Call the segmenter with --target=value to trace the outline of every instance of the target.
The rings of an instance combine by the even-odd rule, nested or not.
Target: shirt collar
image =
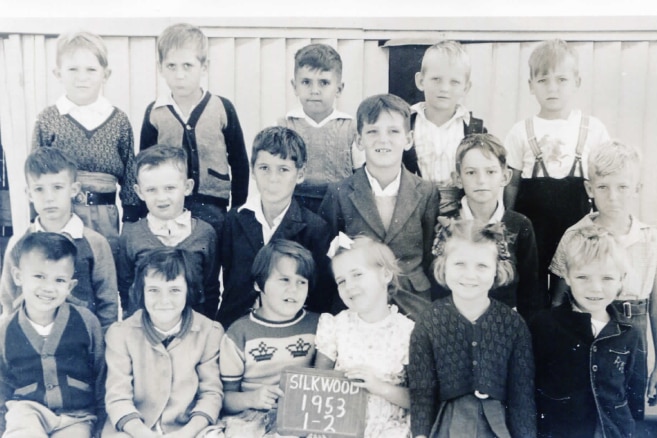
[[[473,220],[474,216],[468,202],[467,197],[464,196],[461,200],[461,208],[460,215],[462,219],[469,220]],[[493,214],[487,223],[490,224],[501,222],[505,211],[503,203],[498,201],[497,206]]]
[[[256,191],[248,195],[245,203],[238,208],[238,213],[245,209],[254,212],[256,220],[265,227],[275,230],[281,223],[291,204],[291,200],[288,204],[278,216],[274,218],[272,227],[270,227],[265,217],[262,207],[261,195]]]
[[[645,237],[642,233],[643,229],[650,228],[650,226],[641,222],[637,218],[630,214],[629,216],[631,221],[630,229],[628,233],[624,235],[615,235],[615,239],[625,248],[627,248],[639,242],[644,241]],[[595,224],[595,218],[599,216],[599,212],[595,212],[586,216],[590,224]]]
[[[73,102],[64,95],[56,101],[56,106],[60,114],[65,115],[75,111],[79,109],[83,109],[88,112],[99,115],[104,115],[113,109],[112,105],[104,96],[100,95],[96,101],[88,105],[78,105]]]
[[[455,113],[449,121],[441,126],[445,126],[450,124],[457,120],[465,121],[466,125],[470,123],[470,113],[462,104],[457,104],[455,109]],[[412,106],[412,109],[417,112],[419,116],[428,121],[425,114],[426,102],[420,102]]]
[[[286,118],[297,118],[304,119],[313,127],[317,128],[321,127],[325,125],[332,120],[341,119],[351,119],[353,117],[336,109],[324,119],[318,123],[308,116],[303,110],[304,109],[300,107],[292,110],[286,114]]]
[[[57,232],[61,234],[66,234],[75,239],[81,239],[83,236],[84,224],[80,217],[75,214],[71,214],[71,217],[61,230]],[[38,215],[34,222],[34,230],[38,232],[44,232],[46,231],[41,224],[39,216]]]
[[[153,108],[156,108],[171,105],[178,114],[182,115],[182,112],[179,107],[175,101],[171,92],[158,96],[154,103]],[[207,92],[203,87],[200,87],[202,93],[200,98],[192,108],[190,111],[190,115],[194,108],[202,101],[205,96]]]
[[[168,225],[171,223],[181,226],[186,227],[191,227],[191,211],[185,209],[182,214],[177,217],[173,219],[167,220],[163,220],[156,217],[150,213],[147,214],[147,219],[149,224],[155,229],[168,229]]]
[[[398,174],[394,180],[384,189],[382,189],[379,183],[369,172],[366,164],[364,167],[367,178],[373,191],[375,196],[397,196],[399,191],[401,178],[401,167]]]

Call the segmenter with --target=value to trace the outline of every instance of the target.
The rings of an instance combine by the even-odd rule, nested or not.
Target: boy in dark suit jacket
[[[360,104],[357,113],[357,143],[359,148],[365,152],[366,165],[340,183],[330,185],[318,212],[328,223],[333,236],[342,231],[351,236],[365,235],[387,244],[398,259],[403,275],[400,280],[403,291],[398,292],[393,299],[403,312],[412,317],[431,300],[430,266],[432,259],[431,250],[440,197],[434,185],[408,172],[402,165],[402,153],[412,146],[412,133],[410,129],[410,109],[407,103],[397,96],[386,94],[369,97]]]
[[[331,310],[337,290],[329,270],[328,249],[331,235],[325,221],[296,202],[293,197],[295,186],[303,181],[307,156],[305,143],[295,131],[282,127],[270,127],[260,132],[254,140],[251,160],[252,172],[258,191],[248,197],[244,205],[229,212],[224,225],[220,252],[223,271],[224,290],[216,319],[225,327],[246,313],[253,305],[258,295],[254,288],[254,281],[250,278],[251,267],[258,251],[272,239],[285,239],[295,241],[311,251],[317,267],[315,288],[309,292],[306,304],[309,310],[320,313]]]

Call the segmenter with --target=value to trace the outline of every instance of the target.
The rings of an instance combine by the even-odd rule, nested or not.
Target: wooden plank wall
[[[388,49],[379,45],[378,39],[368,38],[365,32],[360,38],[322,29],[321,39],[304,38],[290,30],[290,36],[244,37],[244,32],[236,32],[236,36],[211,36],[209,50],[210,66],[204,85],[211,91],[231,99],[238,110],[248,148],[258,130],[269,125],[298,104],[289,82],[293,74],[293,54],[301,47],[311,42],[323,42],[336,47],[343,59],[345,89],[337,105],[340,110],[353,114],[364,96],[388,91]],[[657,179],[648,178],[648,171],[657,167],[657,84],[657,41],[608,41],[573,41],[580,55],[581,86],[575,105],[603,120],[612,136],[633,144],[643,150],[645,167],[639,214],[646,221],[657,224]],[[49,35],[11,34],[0,39],[0,130],[7,157],[15,229],[21,230],[27,222],[28,205],[23,192],[22,164],[28,151],[34,122],[39,111],[59,97],[63,91],[52,73],[55,62],[55,38]],[[527,60],[535,42],[527,34],[524,41],[490,42],[490,35],[485,36],[486,41],[475,41],[470,31],[467,47],[472,59],[472,88],[465,103],[478,116],[484,118],[491,132],[502,138],[514,122],[536,113],[537,106],[527,87],[528,73]],[[146,105],[167,89],[156,68],[155,36],[106,36],[112,74],[105,88],[106,97],[129,115],[137,137]]]

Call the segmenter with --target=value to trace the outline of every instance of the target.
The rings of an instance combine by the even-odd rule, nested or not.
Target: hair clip
[[[453,219],[443,216],[439,216],[437,219],[437,223],[435,228],[436,234],[432,247],[432,254],[436,257],[440,256],[444,254],[445,244],[449,235],[447,230],[451,225],[454,222]]]
[[[342,232],[338,232],[340,233],[331,241],[327,254],[328,257],[332,259],[340,248],[347,249],[351,249],[351,247],[354,242],[350,237]]]

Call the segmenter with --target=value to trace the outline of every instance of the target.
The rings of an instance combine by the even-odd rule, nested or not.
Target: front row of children
[[[16,246],[19,258],[11,276],[23,288],[24,304],[0,325],[0,390],[5,437],[49,436],[60,437],[101,435],[122,437],[275,436],[276,403],[282,393],[278,385],[283,366],[297,365],[339,369],[369,392],[365,437],[449,436],[526,437],[539,436],[591,436],[624,437],[632,435],[634,420],[642,417],[644,385],[638,353],[639,333],[621,319],[611,304],[620,293],[627,270],[627,256],[610,234],[595,226],[577,229],[564,246],[565,278],[571,289],[570,300],[556,308],[539,312],[528,328],[520,315],[487,295],[491,289],[514,279],[502,225],[455,219],[443,227],[438,237],[434,277],[453,294],[435,301],[414,323],[388,302],[397,290],[399,269],[390,248],[369,238],[342,239],[332,255],[332,266],[339,293],[348,308],[335,316],[304,311],[303,306],[315,274],[312,253],[293,241],[274,240],[259,251],[251,273],[259,294],[260,306],[223,331],[221,326],[191,309],[199,299],[187,251],[173,248],[153,249],[138,262],[132,295],[139,309],[130,317],[109,327],[104,345],[100,324],[89,310],[65,303],[76,282],[73,278],[76,247],[69,236],[47,232],[27,234]],[[224,420],[217,421],[223,406]]]

